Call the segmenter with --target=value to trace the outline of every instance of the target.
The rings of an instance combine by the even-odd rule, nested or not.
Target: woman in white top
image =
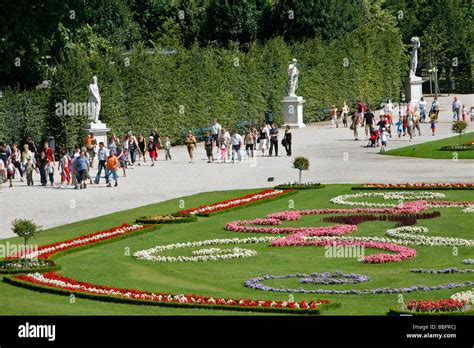
[[[259,145],[259,148],[262,152],[262,156],[265,156],[265,150],[268,149],[269,135],[269,131],[266,123],[264,122],[260,128],[258,141]]]
[[[349,108],[346,102],[345,100],[342,108],[341,115],[342,120],[344,128],[345,127],[347,127],[347,119],[349,112]]]

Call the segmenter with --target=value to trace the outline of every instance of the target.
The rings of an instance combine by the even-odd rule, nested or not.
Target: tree
[[[16,219],[12,221],[12,230],[15,234],[24,239],[25,254],[24,257],[26,263],[26,257],[27,253],[26,252],[29,238],[34,238],[41,230],[41,226],[38,225],[31,220],[25,219]]]
[[[293,162],[293,168],[298,169],[299,171],[299,184],[301,184],[302,180],[302,171],[305,170],[309,170],[310,164],[309,160],[306,158],[302,156],[299,156],[295,158]]]
[[[467,122],[463,121],[457,121],[452,124],[452,128],[451,128],[454,133],[458,133],[459,137],[459,146],[463,145],[462,144],[462,132],[463,134],[468,125]]]

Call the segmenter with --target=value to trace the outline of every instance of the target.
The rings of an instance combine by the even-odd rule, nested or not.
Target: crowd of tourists
[[[28,186],[33,186],[39,175],[39,185],[66,188],[85,189],[89,185],[98,185],[103,178],[107,187],[118,186],[118,176],[127,177],[127,170],[150,163],[151,168],[157,163],[159,152],[164,151],[164,160],[172,160],[171,141],[167,136],[163,141],[155,127],[147,138],[142,132],[137,138],[130,130],[120,139],[114,132],[110,137],[107,142],[98,140],[93,133],[88,134],[83,146],[76,144],[72,152],[62,149],[57,156],[47,140],[38,148],[29,136],[21,146],[16,142],[10,146],[0,141],[0,185],[7,182],[9,187],[13,187],[14,178],[18,175],[20,182],[26,181]],[[258,127],[250,126],[242,135],[236,130],[229,132],[215,119],[209,131],[203,136],[203,142],[208,162],[231,163],[241,162],[243,158],[254,158],[260,150],[262,156],[278,156],[279,150],[279,130],[276,124],[264,122]],[[194,151],[198,145],[196,135],[189,131],[184,140],[188,152],[190,164],[194,162]],[[286,126],[280,142],[286,152],[286,156],[291,156],[292,135],[290,127]],[[91,176],[91,170],[95,165],[97,169],[95,176]]]
[[[427,103],[423,96],[415,105],[409,103],[396,107],[390,99],[386,102],[378,118],[372,108],[368,107],[359,99],[356,101],[355,110],[351,111],[346,102],[344,102],[339,114],[337,105],[333,105],[330,111],[332,125],[339,128],[339,120],[342,120],[343,127],[349,127],[353,132],[355,141],[359,140],[359,128],[363,128],[365,132],[365,141],[368,141],[367,147],[381,147],[381,152],[385,151],[389,139],[392,138],[392,125],[396,131],[398,138],[408,136],[410,142],[416,135],[421,136],[421,124],[425,123],[429,125],[430,133],[435,137],[440,105],[437,97],[434,98],[429,109],[427,107]],[[474,120],[474,106],[468,111],[467,106],[462,104],[458,97],[455,96],[452,103],[453,121],[468,121],[468,119]]]

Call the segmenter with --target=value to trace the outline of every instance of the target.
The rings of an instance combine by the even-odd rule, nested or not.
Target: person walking
[[[189,163],[193,163],[194,161],[193,152],[194,150],[197,146],[197,141],[194,135],[191,130],[190,130],[187,135],[185,141],[189,157]]]
[[[207,163],[210,163],[214,161],[213,152],[213,147],[214,142],[217,142],[214,137],[214,134],[210,134],[212,133],[209,131],[206,134],[205,138],[204,136],[204,145],[206,153],[208,159]]]
[[[128,144],[129,158],[131,166],[132,170],[133,169],[137,158],[137,152],[139,153],[140,150],[139,147],[138,141],[131,131],[129,131],[128,136],[129,134],[128,140]]]
[[[86,148],[88,155],[90,168],[92,168],[96,154],[98,144],[94,134],[93,132],[90,132],[87,138],[86,139]]]
[[[157,161],[157,150],[155,141],[153,136],[151,134],[149,137],[149,140],[147,148],[151,162],[152,162],[151,166],[153,167],[155,165],[155,161]]]
[[[425,97],[421,97],[419,103],[418,101],[418,106],[420,114],[420,122],[423,123],[425,122],[426,116],[426,110],[427,104],[424,98]]]
[[[86,173],[88,169],[88,161],[85,155],[85,152],[81,150],[79,155],[74,161],[74,165],[76,176],[76,182],[75,189],[83,189],[87,188],[86,181],[87,175]]]
[[[238,161],[240,162],[241,160],[241,154],[242,138],[235,129],[231,134],[231,138],[230,140],[232,147],[232,162],[235,163],[235,155],[237,154]]]
[[[166,136],[164,145],[165,153],[165,160],[172,160],[171,153],[171,145],[170,138]]]
[[[271,157],[273,152],[273,148],[275,152],[275,156],[278,157],[278,139],[279,131],[275,123],[273,123],[271,127],[273,128],[270,131],[270,143],[269,156]]]
[[[259,144],[259,149],[261,150],[262,154],[262,156],[265,156],[265,151],[268,147],[268,143],[270,138],[269,132],[267,126],[268,125],[264,122],[263,122],[260,128],[259,137],[257,141]]]
[[[220,162],[225,163],[229,156],[228,154],[230,145],[230,134],[224,129],[222,129],[219,137],[220,151]]]
[[[374,124],[375,116],[371,108],[369,108],[369,109],[364,115],[363,121],[364,123],[366,138],[367,141],[369,134],[370,133],[372,132],[374,128]]]
[[[461,120],[460,119],[462,107],[462,104],[456,95],[454,98],[452,105],[453,117],[453,122]]]
[[[246,153],[248,157],[254,157],[254,144],[256,139],[254,138],[254,134],[252,133],[250,127],[249,130],[245,132],[244,138],[244,142]]]
[[[98,163],[98,170],[95,179],[94,184],[99,184],[102,172],[102,170],[104,171],[104,175],[106,183],[108,183],[108,177],[107,168],[106,164],[108,156],[107,155],[107,150],[103,142],[99,142],[99,148],[97,153]]]
[[[139,153],[138,151],[139,156],[138,161],[138,166],[141,166],[141,162],[140,164],[141,159],[143,159],[143,164],[147,163],[146,162],[146,142],[143,133],[140,133],[139,137],[138,138],[138,147]]]
[[[285,128],[284,136],[282,140],[282,144],[284,147],[286,151],[287,156],[291,156],[292,152],[291,148],[292,146],[292,134],[290,125],[286,125]]]
[[[354,111],[351,117],[351,122],[350,129],[353,130],[354,138],[355,141],[358,141],[358,133],[359,117],[358,112]]]
[[[211,151],[214,151],[214,145],[216,149],[217,154],[219,150],[219,146],[218,139],[222,129],[222,126],[218,123],[218,119],[216,117],[213,121],[213,125],[211,127],[211,134],[213,142]]]
[[[348,127],[348,122],[349,108],[346,102],[345,100],[341,111],[341,116],[343,124],[344,127]]]
[[[107,159],[107,166],[108,180],[107,187],[111,187],[111,181],[113,178],[115,182],[114,186],[117,187],[118,185],[118,178],[117,174],[118,166],[118,160],[116,156],[115,155],[115,151],[111,150],[109,155]]]
[[[13,143],[12,146],[12,151],[10,156],[13,166],[18,170],[20,177],[20,181],[23,182],[23,175],[22,160],[21,151],[20,151],[17,143]]]
[[[338,127],[337,110],[338,110],[336,106],[337,105],[332,105],[331,112],[330,110],[331,118],[331,122],[334,127],[335,124],[337,129]]]
[[[46,156],[46,153],[43,151],[41,151],[39,156],[38,163],[38,167],[40,175],[40,181],[42,186],[46,186],[47,182],[46,173],[46,166],[48,159]]]
[[[61,188],[65,187],[63,186],[66,182],[66,188],[70,183],[70,160],[71,160],[65,149],[62,149],[60,153],[60,157],[58,165],[58,170],[60,170],[61,176],[61,183],[59,187]],[[99,162],[99,171],[100,169],[100,160]]]

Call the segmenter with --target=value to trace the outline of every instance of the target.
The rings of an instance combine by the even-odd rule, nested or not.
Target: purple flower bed
[[[458,269],[454,267],[450,267],[452,268],[440,269],[411,269],[410,272],[415,273],[423,273],[438,274],[457,273],[470,273],[474,272],[474,269]]]
[[[329,285],[334,284],[353,284],[368,281],[370,278],[364,275],[356,274],[349,273],[349,274],[344,273],[337,271],[333,273],[328,272],[322,273],[312,273],[307,277],[303,277],[300,281],[301,283]]]
[[[470,286],[474,285],[474,281],[467,281],[464,283],[452,283],[432,286],[416,285],[408,287],[396,288],[383,288],[365,289],[359,290],[355,289],[345,290],[319,289],[309,289],[311,290],[300,288],[296,289],[288,288],[277,288],[265,285],[262,282],[269,280],[276,279],[301,278],[303,279],[311,277],[311,274],[302,274],[299,273],[295,274],[291,274],[278,276],[274,275],[266,275],[262,277],[256,277],[248,280],[243,284],[247,287],[253,289],[266,291],[290,293],[307,293],[330,294],[341,294],[345,295],[354,294],[378,294],[401,293],[407,293],[417,291],[430,291],[446,289],[451,289]]]

